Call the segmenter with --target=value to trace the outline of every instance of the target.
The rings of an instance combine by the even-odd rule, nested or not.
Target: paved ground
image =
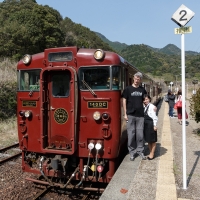
[[[183,183],[182,162],[182,127],[177,122],[177,118],[171,119],[171,129],[173,142],[174,162],[174,171],[176,182],[177,192],[177,196],[180,198],[184,198],[194,200],[200,200],[200,159],[199,161],[200,155],[200,134],[199,137],[196,133],[200,127],[200,123],[198,124],[192,119],[190,115],[188,120],[189,124],[186,128],[186,159],[187,189],[183,190],[183,186],[182,181]],[[189,114],[189,103],[187,100],[186,105],[186,109]]]
[[[186,139],[187,143],[186,147],[187,151],[187,190],[182,190],[183,186],[182,182],[183,178],[182,169],[182,126],[178,124],[178,118],[169,118],[167,114],[168,112],[168,104],[162,101],[158,106],[158,139],[155,156],[155,160],[142,160],[138,157],[134,162],[135,167],[131,166],[134,170],[131,174],[131,169],[123,172],[125,173],[120,174],[121,178],[117,178],[118,181],[114,184],[125,182],[121,185],[125,188],[123,191],[119,188],[116,190],[118,194],[121,192],[117,199],[140,200],[184,200],[188,199],[193,200],[200,200],[200,164],[199,160],[200,154],[200,136],[195,134],[200,126],[189,116],[188,120],[189,124],[186,128]],[[189,101],[186,102],[188,114],[189,114]],[[125,184],[126,179],[128,179],[129,187]],[[146,156],[148,153],[148,149],[146,146],[145,151]],[[114,188],[110,188],[111,191]],[[127,173],[129,177],[127,178]]]

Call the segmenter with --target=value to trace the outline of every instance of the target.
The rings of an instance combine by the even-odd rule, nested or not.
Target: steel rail
[[[2,160],[0,160],[0,165],[8,161],[21,155],[23,153],[19,152],[21,153],[18,153],[9,157]]]
[[[12,148],[19,146],[19,143],[17,143],[12,145],[11,145],[4,148],[0,149],[0,152],[5,151]]]
[[[78,189],[76,190],[91,191],[102,192],[106,189],[102,188],[98,188],[86,187],[68,187],[67,185],[66,189],[71,189],[75,190]],[[40,184],[49,186],[49,183],[48,182],[34,179],[27,177],[29,178],[25,178],[25,180],[30,181],[35,183],[39,183]],[[53,186],[62,188],[62,184],[56,183],[54,183],[52,187],[53,187]]]
[[[50,190],[51,186],[47,186],[47,187],[37,194],[33,199],[33,200],[37,200],[41,199],[42,196],[43,198],[43,194],[44,195]]]

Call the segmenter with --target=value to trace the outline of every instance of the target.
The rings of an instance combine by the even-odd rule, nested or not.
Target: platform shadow
[[[160,143],[156,143],[156,148],[154,156],[154,158],[159,157],[166,154],[167,153],[167,149],[163,147],[162,147]],[[145,147],[144,151],[145,155],[149,155],[150,152],[149,151],[148,145],[145,145]]]
[[[167,153],[167,149],[161,146],[161,143],[157,143],[156,146],[156,148],[155,157],[159,157],[166,154]]]
[[[196,167],[199,161],[200,155],[200,151],[196,151],[195,150],[194,155],[197,155],[196,159],[190,173],[188,176],[187,183],[188,186],[192,177]]]

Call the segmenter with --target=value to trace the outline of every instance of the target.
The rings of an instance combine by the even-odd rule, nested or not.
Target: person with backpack
[[[178,122],[181,126],[182,124],[182,103],[181,106],[177,107],[177,110]],[[180,101],[178,102],[182,102],[182,90],[179,90],[177,94],[177,102]],[[186,111],[186,116],[185,114],[186,119],[188,119],[188,115]],[[186,125],[188,125],[187,122]]]
[[[175,96],[170,89],[169,91],[168,89],[168,95],[167,93],[169,108],[169,113],[168,113],[170,118],[174,118],[173,113],[173,111],[175,103]]]

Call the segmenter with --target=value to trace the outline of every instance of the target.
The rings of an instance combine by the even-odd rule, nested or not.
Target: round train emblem
[[[54,113],[54,117],[55,121],[59,124],[63,124],[67,122],[68,118],[68,114],[66,110],[62,108],[57,108],[59,109],[56,109]]]

